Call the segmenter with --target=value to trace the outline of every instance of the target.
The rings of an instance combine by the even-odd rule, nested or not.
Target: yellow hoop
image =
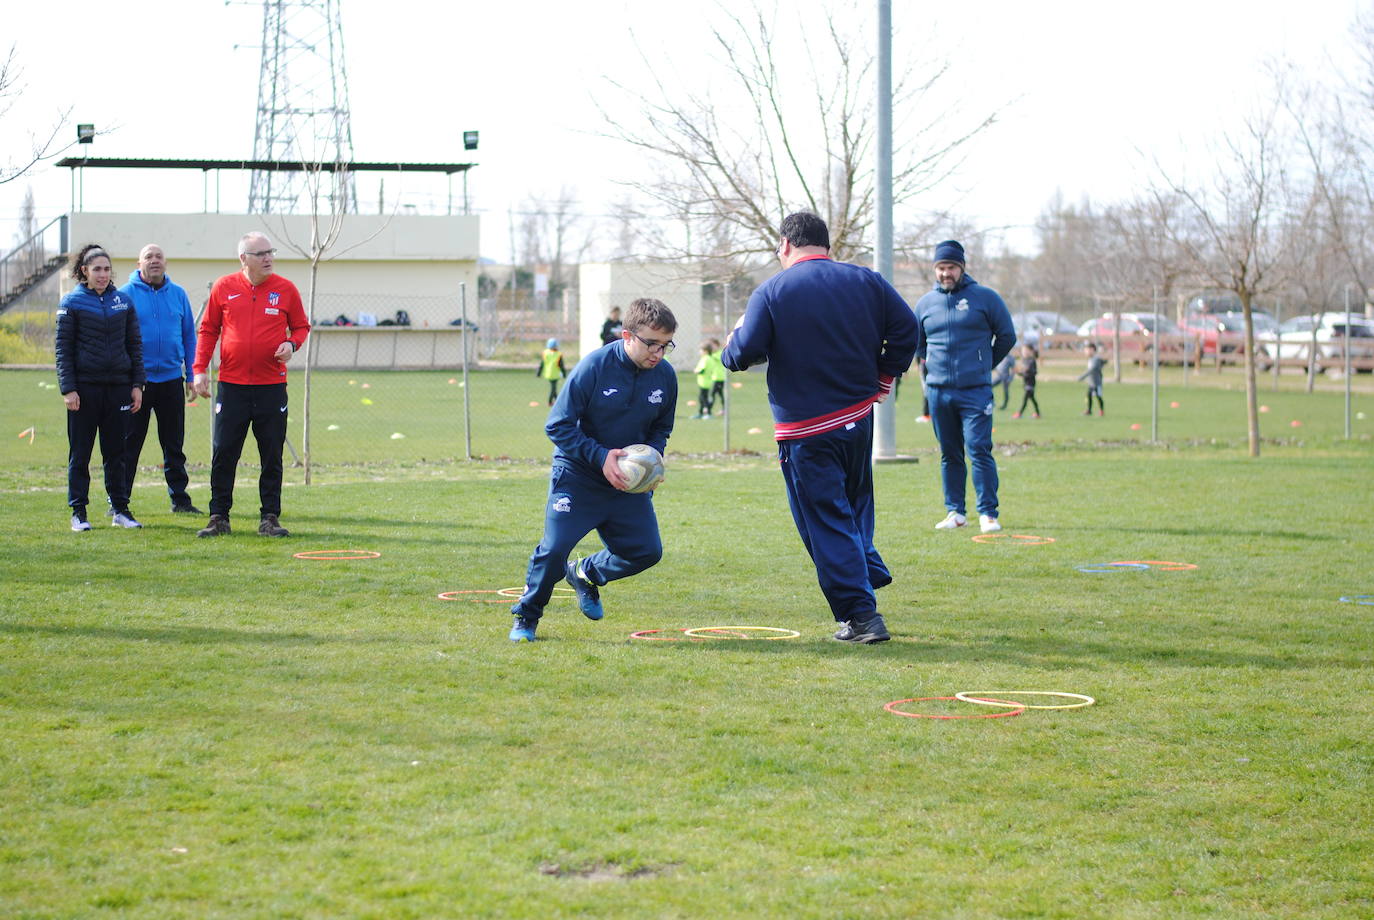
[[[683,630],[684,634],[696,638],[707,638],[724,639],[728,638],[743,639],[751,639],[751,636],[700,635],[704,632],[717,631],[746,632],[751,631],[780,633],[780,635],[767,635],[759,637],[765,640],[772,640],[794,638],[799,637],[800,633],[794,630],[773,627],[759,626],[715,626],[711,627],[700,627]]]
[[[973,704],[1013,708],[1018,707],[1040,710],[1057,710],[1089,707],[1096,702],[1094,698],[1083,694],[1055,691],[1034,691],[1018,690],[1016,691],[963,691],[955,693],[955,699]],[[1031,705],[994,698],[994,696],[1025,695],[1063,697],[1080,700],[1081,702],[1057,705]]]

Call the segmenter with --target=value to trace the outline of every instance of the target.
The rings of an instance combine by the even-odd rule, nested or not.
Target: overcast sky
[[[1284,59],[1315,74],[1328,73],[1346,53],[1348,25],[1369,0],[1312,0],[1298,5],[1267,0],[1161,0],[1145,4],[1094,0],[992,0],[956,5],[895,1],[894,68],[947,57],[953,66],[941,97],[979,114],[1006,105],[1000,123],[978,139],[961,174],[916,204],[932,210],[954,208],[982,226],[1006,226],[1008,243],[1024,252],[1034,243],[1026,229],[1058,188],[1069,199],[1121,200],[1142,187],[1149,159],[1186,164],[1265,91],[1264,62]],[[475,161],[469,192],[483,220],[482,254],[505,261],[510,247],[505,214],[568,187],[589,215],[605,214],[622,194],[614,180],[649,168],[640,155],[598,136],[606,127],[595,100],[617,112],[605,78],[642,82],[645,56],[666,80],[700,85],[720,66],[706,53],[705,28],[714,7],[621,0],[433,4],[419,0],[342,0],[355,157],[360,160]],[[262,4],[199,0],[146,0],[136,5],[67,0],[58,15],[40,3],[7,4],[3,42],[14,42],[26,90],[0,122],[0,159],[17,159],[26,138],[71,106],[71,125],[89,121],[107,133],[82,150],[93,156],[247,158],[253,150],[262,26]],[[201,176],[140,175],[131,183],[88,171],[83,202],[88,210],[198,210],[203,201]],[[46,166],[0,188],[0,248],[9,248],[25,186],[32,186],[44,219],[70,209],[69,170]],[[426,207],[444,201],[444,180],[433,178],[393,191]],[[244,210],[245,197],[226,180],[221,186],[222,210]],[[474,155],[462,151],[461,131],[480,129],[482,145]],[[872,27],[875,2],[856,10],[862,29]],[[796,68],[806,66],[798,48],[778,48]]]

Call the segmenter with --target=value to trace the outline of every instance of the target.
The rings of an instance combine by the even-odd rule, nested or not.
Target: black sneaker
[[[227,515],[211,514],[207,526],[197,532],[197,537],[214,537],[231,533],[231,528],[229,519]]]
[[[174,505],[171,509],[172,513],[177,514],[188,514],[201,515],[205,513],[189,502],[184,504]]]
[[[870,644],[887,641],[891,638],[881,614],[874,614],[870,619],[862,622],[854,621],[842,623],[840,629],[834,634],[834,638],[839,641],[861,644]]]
[[[258,530],[259,535],[271,537],[285,537],[289,535],[289,531],[280,525],[277,514],[264,514],[261,518]]]

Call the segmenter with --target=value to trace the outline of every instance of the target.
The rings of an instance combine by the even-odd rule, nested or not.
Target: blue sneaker
[[[532,642],[536,640],[535,633],[539,619],[516,615],[509,637],[512,642]]]
[[[599,588],[585,577],[583,569],[583,560],[579,559],[576,563],[570,561],[566,564],[565,573],[566,580],[576,593],[579,608],[585,617],[592,620],[599,620],[603,618],[604,611],[599,598]]]

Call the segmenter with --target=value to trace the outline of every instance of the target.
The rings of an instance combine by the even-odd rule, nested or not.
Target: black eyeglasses
[[[258,251],[251,251],[245,252],[245,255],[254,256],[259,258],[274,254],[277,250],[275,248]]]
[[[676,346],[674,341],[670,341],[666,343],[658,343],[647,340],[632,331],[631,335],[643,344],[648,350],[651,355],[656,353],[666,355],[672,352]]]

